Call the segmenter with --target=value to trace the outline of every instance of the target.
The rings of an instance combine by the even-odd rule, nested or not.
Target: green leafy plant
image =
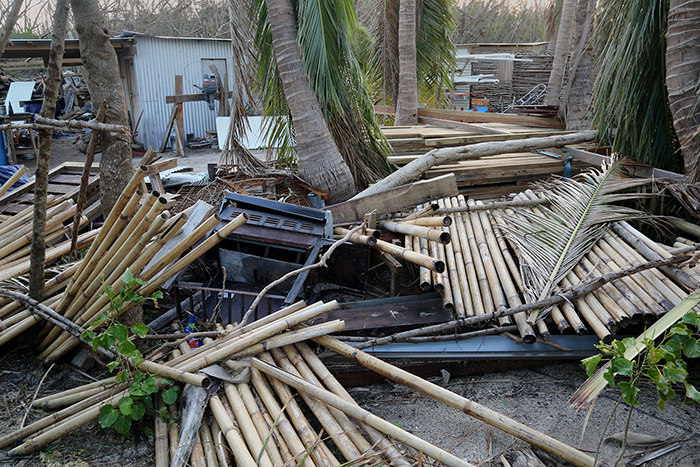
[[[81,336],[84,341],[90,343],[95,350],[100,347],[107,349],[116,348],[116,359],[106,365],[111,372],[118,370],[115,381],[124,384],[130,381],[129,395],[121,398],[116,405],[108,404],[100,408],[99,420],[100,426],[104,428],[111,427],[123,435],[128,435],[133,421],[140,420],[153,405],[152,396],[158,393],[161,387],[171,385],[171,381],[161,377],[157,382],[156,375],[133,370],[146,360],[129,337],[130,332],[142,338],[148,333],[148,327],[140,322],[129,328],[116,320],[120,313],[127,308],[138,304],[147,299],[136,292],[137,287],[145,285],[145,281],[136,277],[127,269],[123,279],[124,286],[116,290],[105,284],[104,291],[110,302],[108,312],[102,314]],[[176,401],[180,390],[179,386],[171,386],[161,392],[161,396],[166,404],[171,404]],[[162,292],[156,291],[149,298],[155,302],[162,297]],[[158,412],[163,418],[167,418],[167,410]]]
[[[608,344],[601,344],[597,346],[602,353],[583,360],[588,376],[592,376],[605,356],[611,357],[603,376],[610,385],[615,385],[621,390],[624,401],[630,405],[639,405],[638,396],[642,384],[649,383],[653,384],[658,394],[657,406],[663,411],[667,402],[676,395],[676,389],[684,387],[684,401],[696,402],[700,403],[700,392],[687,380],[688,374],[686,358],[700,358],[700,317],[697,312],[688,312],[664,334],[657,344],[653,339],[647,338],[643,340],[646,351],[631,358],[625,356],[630,348],[639,347],[638,339],[628,338]]]

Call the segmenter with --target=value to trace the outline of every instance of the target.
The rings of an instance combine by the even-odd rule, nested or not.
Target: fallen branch
[[[402,341],[408,338],[450,330],[462,326],[474,325],[482,322],[513,315],[517,313],[539,309],[547,308],[560,303],[567,302],[592,292],[608,283],[646,270],[684,262],[691,257],[688,256],[680,256],[662,260],[651,261],[637,266],[609,273],[580,284],[564,292],[541,301],[530,303],[483,315],[455,320],[444,323],[403,332],[375,339],[355,345],[355,348],[360,349],[387,344],[393,342]]]
[[[103,131],[117,133],[122,133],[131,134],[131,131],[129,127],[125,126],[110,124],[100,123],[93,121],[88,121],[88,122],[76,120],[70,120],[68,121],[51,119],[39,116],[40,115],[34,115],[36,123],[50,126],[54,128],[85,129],[85,128],[97,131]]]
[[[433,150],[414,160],[390,175],[351,198],[352,200],[379,193],[406,184],[419,177],[434,166],[458,161],[519,151],[527,151],[592,141],[596,133],[592,131],[586,131],[567,135],[525,139],[502,142],[495,142],[481,143],[457,147]]]
[[[309,270],[321,267],[325,267],[328,259],[331,255],[339,246],[343,244],[354,234],[362,229],[364,225],[360,225],[347,232],[344,237],[336,241],[322,256],[318,262],[298,269],[290,272],[269,284],[258,294],[253,302],[242,318],[240,323],[234,328],[237,329],[246,325],[247,321],[258,305],[264,296],[268,292],[273,288],[290,278]]]
[[[42,129],[45,130],[62,131],[62,128],[57,127],[52,125],[45,124],[29,123],[20,123],[14,122],[0,125],[0,131],[18,129],[33,129],[38,130]],[[83,128],[73,129],[72,133],[73,132],[78,133],[83,133],[86,131]]]

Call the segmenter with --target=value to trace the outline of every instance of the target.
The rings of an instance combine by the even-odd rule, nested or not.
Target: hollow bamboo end
[[[527,344],[533,344],[535,343],[537,339],[535,335],[533,334],[527,334],[521,337],[523,342]]]
[[[145,165],[140,165],[137,170],[142,171],[140,172],[148,173],[148,167]]]
[[[450,243],[451,241],[451,237],[449,233],[447,232],[442,232],[439,237],[441,243],[446,245]]]
[[[429,281],[422,281],[419,285],[419,287],[422,291],[427,292],[432,288],[432,283]]]
[[[373,236],[368,236],[367,238],[366,236],[367,245],[370,246],[375,246],[377,243],[377,238]]]
[[[445,263],[441,260],[434,260],[433,263],[434,270],[438,273],[442,274],[445,270]]]
[[[452,217],[448,216],[443,217],[442,226],[448,227],[452,225],[453,221]]]

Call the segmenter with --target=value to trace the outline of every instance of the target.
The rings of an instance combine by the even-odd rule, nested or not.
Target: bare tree
[[[29,293],[30,297],[38,301],[43,300],[44,278],[45,244],[45,232],[49,165],[50,159],[52,130],[39,130],[39,147],[35,177],[33,223],[32,245],[30,259],[30,276]],[[69,0],[57,0],[55,13],[51,48],[49,54],[48,74],[44,88],[44,98],[41,111],[42,116],[48,118],[54,118],[59,88],[62,80],[61,71],[63,61],[64,47],[69,9]]]
[[[22,5],[22,0],[14,0],[11,9],[4,26],[0,40],[0,56],[2,56],[7,45],[16,23],[19,17]]]
[[[87,84],[93,103],[107,102],[108,107],[105,123],[129,126],[124,91],[120,76],[116,53],[110,42],[110,34],[108,26],[96,0],[70,0],[75,21],[75,25],[80,41],[80,53],[84,67]],[[131,155],[130,136],[122,133],[106,133],[102,135],[102,156],[100,166],[100,197],[103,214],[109,212],[134,172]]]

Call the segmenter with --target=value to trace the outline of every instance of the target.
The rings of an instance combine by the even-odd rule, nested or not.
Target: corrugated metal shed
[[[231,75],[232,55],[230,40],[222,39],[183,38],[150,36],[126,31],[123,35],[133,36],[135,40],[134,55],[120,58],[126,92],[127,104],[132,112],[134,124],[143,110],[143,115],[139,124],[137,140],[147,146],[159,147],[173,105],[165,102],[166,96],[175,94],[175,75],[183,75],[183,94],[195,94],[200,91],[193,85],[202,85],[202,75],[204,71],[209,72],[209,64],[215,61],[223,78],[224,73]],[[184,134],[192,133],[197,137],[204,137],[207,130],[216,131],[216,117],[218,113],[218,101],[212,111],[204,101],[186,102],[183,106]],[[228,89],[233,88],[230,77]]]

